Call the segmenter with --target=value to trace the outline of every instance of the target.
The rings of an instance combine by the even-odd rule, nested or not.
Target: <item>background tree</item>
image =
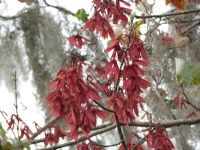
[[[163,6],[170,9],[158,16],[154,8],[164,2],[152,1],[152,2],[136,0],[130,2],[135,10],[140,10],[136,13],[131,13],[131,9],[121,7],[121,3],[125,4],[127,8],[130,4],[122,0],[114,2],[112,1],[93,1],[93,8],[95,15],[90,20],[85,10],[79,10],[76,14],[62,7],[49,4],[46,0],[42,1],[21,1],[31,5],[14,16],[5,16],[2,12],[1,19],[1,31],[2,41],[0,46],[4,51],[1,56],[1,76],[10,90],[12,83],[8,74],[12,74],[9,68],[17,68],[25,81],[31,75],[26,73],[31,72],[33,85],[37,88],[35,94],[42,107],[44,107],[46,97],[48,93],[46,90],[47,85],[54,77],[58,69],[62,67],[61,72],[58,72],[56,81],[61,79],[59,76],[68,64],[75,65],[80,70],[85,67],[78,60],[85,61],[88,65],[85,71],[84,76],[88,74],[87,79],[82,79],[87,81],[87,86],[83,83],[75,82],[84,89],[83,93],[89,91],[92,85],[100,91],[101,101],[92,101],[97,105],[109,113],[108,122],[113,112],[115,117],[116,123],[104,123],[98,127],[85,130],[87,129],[80,125],[86,138],[80,138],[76,141],[72,141],[56,146],[43,149],[57,149],[66,146],[73,145],[84,140],[88,140],[90,142],[89,146],[99,148],[106,147],[110,147],[122,144],[121,149],[142,149],[140,146],[146,139],[148,148],[156,146],[151,144],[149,136],[158,133],[166,131],[158,125],[165,127],[171,127],[168,131],[170,139],[176,142],[174,144],[177,149],[195,149],[198,145],[199,134],[197,134],[199,119],[198,95],[199,87],[199,70],[198,66],[199,58],[199,23],[199,1],[166,1],[166,5],[170,2],[172,7]],[[120,116],[120,108],[126,108],[129,104],[123,104],[119,101],[115,104],[111,104],[110,100],[130,98],[136,95],[131,95],[131,90],[135,91],[128,86],[128,80],[133,78],[129,66],[128,62],[135,62],[138,58],[138,62],[131,67],[133,68],[137,65],[143,69],[145,73],[145,80],[151,83],[151,87],[146,89],[150,85],[141,78],[141,87],[145,89],[144,92],[138,91],[146,101],[146,105],[138,111],[143,118],[135,120],[131,114],[127,122],[124,116]],[[106,15],[110,11],[110,19],[109,23],[114,22],[112,27],[106,22],[108,18],[99,18],[105,24],[96,29],[96,34],[85,29],[89,28],[93,31],[97,26],[93,20],[99,17],[99,13]],[[147,58],[143,51],[141,55],[133,54],[128,50],[132,41],[135,48],[136,47],[142,51],[144,46],[149,60],[149,64],[147,68]],[[51,126],[56,132],[57,136],[69,136],[77,139],[76,131],[71,129],[71,133],[61,132],[57,126]],[[51,142],[56,143],[58,142],[48,138],[51,134],[47,133],[45,139],[33,140],[29,142],[33,144],[44,141],[46,146]],[[87,105],[87,112],[92,106],[92,113],[104,118],[105,113],[100,110],[93,109],[93,103],[89,101],[92,105]],[[87,139],[88,134],[91,129],[92,131],[89,137],[111,130],[112,133],[107,133],[101,136],[96,136],[96,140]],[[112,39],[107,43],[108,49],[104,48],[100,40],[104,41],[109,35]],[[135,127],[150,127],[143,131],[147,131],[150,133],[145,135],[137,134],[141,129]],[[106,138],[109,135],[114,134],[116,126],[119,134],[119,140],[116,134],[116,139]],[[52,14],[45,9],[45,7],[50,7],[56,9],[58,14]],[[49,104],[55,109],[53,113],[56,117],[63,117],[54,107],[54,104]],[[76,149],[87,148],[89,144],[80,143]],[[161,146],[167,145],[169,149],[174,147],[170,143],[165,134],[167,142]],[[81,51],[78,48],[82,47],[80,40],[85,40],[81,37],[85,38],[86,44]],[[49,110],[45,110],[47,121],[51,122]],[[89,94],[90,99],[100,99],[97,95],[93,93],[93,97]],[[137,106],[138,102],[134,102],[135,107],[133,109],[137,115]],[[196,117],[196,119],[185,121],[180,119]],[[123,134],[120,125],[127,124],[131,127],[122,128]],[[136,74],[143,74],[141,69],[137,68]],[[110,52],[116,46],[116,55]],[[65,123],[61,122],[56,119],[64,129]],[[162,27],[166,24],[168,25],[169,31]],[[145,33],[141,30],[143,26],[147,29]],[[49,90],[56,84],[51,82]],[[114,99],[112,93],[119,93]],[[137,97],[137,101],[142,101],[142,97]],[[102,11],[109,6],[111,10]],[[70,44],[75,44],[71,47],[67,42],[67,37]],[[114,69],[113,75],[107,75]],[[174,58],[182,58],[177,60],[175,65]],[[145,118],[147,122],[139,122]],[[123,56],[128,52],[130,56]],[[69,124],[70,117],[68,116],[67,120]],[[37,133],[30,138],[34,139]],[[80,115],[77,110],[76,117]],[[115,44],[120,43],[120,48]],[[103,99],[107,96],[107,102]],[[106,108],[107,104],[112,107]],[[117,7],[112,10],[113,5]],[[98,34],[104,38],[100,39]],[[2,5],[7,4],[2,1]],[[131,60],[133,56],[137,58]],[[147,147],[143,143],[142,147]],[[50,126],[44,126],[45,129]],[[114,143],[113,145],[104,145]],[[76,18],[80,19],[79,23]],[[124,94],[124,98],[120,93]],[[120,74],[123,78],[117,75]],[[123,63],[126,62],[127,66]]]

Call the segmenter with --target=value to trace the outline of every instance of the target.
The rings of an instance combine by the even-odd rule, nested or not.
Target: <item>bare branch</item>
[[[47,6],[43,7],[34,7],[30,9],[27,9],[26,13],[25,11],[24,13],[24,8],[21,12],[20,10],[17,15],[11,16],[4,16],[0,15],[0,19],[2,19],[6,21],[11,20],[13,20],[21,17],[27,13],[27,11],[31,11],[31,10],[44,8]],[[44,0],[44,3],[49,7],[55,8],[56,9],[60,11],[70,15],[74,16],[76,15],[72,12],[62,7],[58,6],[54,6],[47,3],[46,0]]]
[[[105,110],[109,112],[114,113],[114,111],[105,107],[95,100],[93,102],[95,103],[100,107]]]
[[[111,147],[116,146],[122,143],[121,142],[120,140],[118,143],[117,143],[109,145],[102,145],[97,143],[93,141],[88,138],[88,140],[92,143],[94,143],[100,147],[105,147],[103,148],[107,147]]]
[[[182,91],[184,96],[189,103],[189,105],[190,105],[197,110],[200,111],[200,108],[198,108],[190,102],[185,92],[183,85],[181,84]]]
[[[54,146],[48,148],[38,149],[39,150],[56,150],[56,149],[72,145],[74,145],[80,142],[87,140],[87,138],[86,137],[82,137],[77,140],[75,142],[74,140],[70,142]],[[111,130],[115,128],[117,126],[114,124],[108,127],[103,128],[103,129],[96,131],[90,134],[90,138],[97,135]]]
[[[49,125],[53,124],[55,121],[59,120],[59,118],[54,117],[50,119],[50,121],[45,124],[40,130],[40,132],[38,132],[34,133],[34,134],[31,138],[31,140],[35,139],[38,135],[40,135],[43,131],[49,127]]]
[[[160,124],[162,127],[169,128],[182,125],[190,125],[199,124],[200,122],[200,118],[195,118],[197,119],[191,119],[185,120],[187,119],[172,120],[174,121],[161,122]],[[90,138],[99,134],[101,134],[105,132],[109,131],[115,128],[116,128],[116,124],[108,123],[101,125],[96,127],[97,131],[92,131],[91,135],[90,133]],[[128,126],[143,127],[149,127],[149,122],[145,122],[135,121],[136,122],[129,123]],[[88,139],[83,137],[76,141],[72,141],[67,143],[66,142],[64,146],[61,147],[73,145],[78,143],[79,142],[86,140]],[[31,144],[36,144],[42,142],[44,142],[44,137],[43,139],[33,140],[28,141],[30,145]],[[125,126],[125,124],[124,123],[120,123],[121,126]],[[153,126],[157,123],[152,123],[152,127]],[[48,149],[46,150],[51,150],[52,149]],[[43,149],[39,149],[42,150],[44,150]],[[61,148],[60,146],[59,148]],[[45,150],[47,149],[44,149]]]
[[[183,34],[187,31],[191,29],[197,25],[200,24],[200,20],[198,20],[198,21],[194,23],[188,27],[183,31],[182,30],[182,34]]]
[[[152,75],[152,77],[157,85],[156,86],[160,85],[162,81],[164,76],[163,72],[163,68],[159,62],[155,59],[152,60],[156,61],[160,69],[160,78],[156,79],[156,77]]]
[[[58,10],[67,14],[69,14],[73,16],[74,16],[76,15],[72,12],[64,8],[59,6],[54,6],[49,4],[49,2],[48,4],[46,0],[43,0],[46,5],[53,8],[58,9]]]
[[[165,122],[161,122],[160,124],[162,127],[169,128],[182,125],[190,125],[199,124],[200,122],[200,118],[195,118],[197,119],[189,119],[191,120],[182,119],[170,121]],[[128,126],[132,126],[143,127],[149,127],[149,122],[144,122],[134,121],[136,122],[129,123]],[[157,123],[152,123],[152,127],[153,126]]]
[[[196,9],[194,10],[190,10],[178,12],[169,13],[157,15],[142,16],[135,15],[135,18],[138,18],[136,19],[141,18],[154,18],[155,17],[156,18],[160,18],[170,16],[180,15],[192,13],[197,13],[198,12],[199,14],[200,10],[200,9]]]

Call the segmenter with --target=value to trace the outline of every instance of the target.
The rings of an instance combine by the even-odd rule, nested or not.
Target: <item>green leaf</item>
[[[22,147],[28,149],[26,150],[30,150],[30,147],[28,143],[26,142],[22,142],[21,145]]]
[[[174,105],[173,101],[175,100],[172,99],[165,99],[165,102],[170,109],[177,109],[178,107]]]
[[[184,60],[179,58],[175,58],[176,72],[176,77],[178,82],[187,83],[189,82],[193,84],[200,84],[200,66],[197,66],[196,64],[188,66],[187,68],[184,61]]]
[[[189,66],[182,71],[181,77],[181,81],[185,83],[187,82],[191,82],[192,81],[194,77],[193,76],[193,72],[197,66],[195,65],[191,65]]]
[[[13,147],[11,143],[7,141],[7,142],[1,145],[2,149],[3,150],[12,150],[13,148]]]
[[[84,9],[79,9],[76,14],[76,16],[79,20],[86,21],[88,16],[89,16]]]
[[[4,138],[5,136],[6,138],[6,132],[3,128],[1,121],[0,123],[0,136]]]
[[[192,81],[190,81],[194,84],[200,84],[200,66],[196,66],[193,71],[192,74]]]

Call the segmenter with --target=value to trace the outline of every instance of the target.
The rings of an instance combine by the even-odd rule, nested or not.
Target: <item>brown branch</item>
[[[142,16],[135,15],[135,19],[136,17],[137,19],[140,18],[160,18],[168,16],[183,15],[184,14],[195,13],[200,12],[200,9],[197,9],[193,10],[189,10],[178,12],[169,13],[157,15]]]
[[[119,120],[117,115],[116,112],[114,114],[116,122],[116,126],[118,131],[119,137],[121,141],[122,145],[124,149],[124,150],[128,150],[126,146],[126,143],[122,132]]]
[[[105,107],[101,104],[95,100],[93,102],[95,103],[100,107],[105,110],[109,112],[114,113],[114,111]]]
[[[49,120],[51,121],[49,121],[41,128],[39,132],[34,133],[32,137],[31,136],[31,140],[35,139],[38,135],[40,135],[43,131],[49,127],[49,125],[53,124],[55,121],[59,120],[59,118],[54,117]]]
[[[114,114],[115,119],[118,132],[119,137],[121,141],[122,145],[124,149],[125,150],[127,150],[126,142],[125,141],[122,131],[120,124],[119,119],[115,111]],[[119,69],[119,74],[118,74],[114,90],[114,94],[117,90],[119,85],[121,73],[123,64],[124,64],[125,58],[125,52],[127,51],[124,51],[122,58],[122,59]],[[131,34],[133,29],[130,30],[132,31],[130,31],[128,39],[129,39],[128,42],[128,44],[126,45],[130,46],[130,44]],[[133,20],[134,19],[131,19],[131,23],[130,25],[132,28]]]
[[[95,142],[88,138],[88,140],[92,143],[96,143],[94,144],[100,147],[105,147],[103,148],[107,147],[111,147],[116,146],[122,143],[121,142],[120,140],[118,143],[107,145],[102,145]]]
[[[13,20],[21,17],[27,13],[28,12],[24,12],[24,8],[21,12],[20,10],[17,15],[11,16],[4,16],[0,15],[0,19],[2,19],[6,21],[11,20]],[[73,16],[74,16],[76,15],[72,12],[62,7],[58,6],[54,6],[47,3],[46,0],[44,0],[44,3],[49,7],[51,7],[56,9],[67,14],[69,14]],[[34,7],[36,8],[28,9],[26,10],[29,11],[36,9],[44,8],[46,7],[44,7]]]
[[[94,131],[108,127],[112,125],[112,123],[106,123],[99,125],[92,129],[92,131]],[[44,142],[44,138],[40,138],[42,139],[33,140],[30,142],[29,140],[29,144],[36,144],[42,142]],[[80,128],[78,131],[78,134],[81,134],[82,132],[82,131]],[[68,131],[64,131],[66,132],[70,132],[70,130],[66,130]]]
[[[0,15],[0,18],[4,20],[11,20],[16,19],[22,16],[22,15],[25,13],[13,16],[4,16]]]
[[[160,124],[162,127],[169,128],[182,125],[190,125],[199,124],[200,122],[200,118],[195,118],[197,119],[191,119],[185,120],[187,119],[172,120],[174,121],[161,122]],[[116,128],[116,124],[108,123],[101,125],[96,127],[97,131],[92,131],[90,135],[90,138],[96,135],[101,134],[105,132],[109,131],[115,128]],[[149,127],[149,122],[146,122],[136,121],[134,122],[128,123],[128,126],[143,127]],[[84,140],[80,140],[83,139],[84,138],[81,138],[81,139],[80,139],[76,141],[71,141],[67,143],[65,143],[66,145],[64,146],[69,146],[74,144],[78,144],[77,143],[88,139],[86,138],[85,137]],[[36,143],[44,142],[44,138],[41,139],[33,140],[28,141],[29,144],[38,144]],[[122,126],[126,126],[126,124],[120,122],[121,127]],[[152,127],[153,126],[157,123],[152,123]]]
[[[72,12],[64,8],[59,6],[54,6],[49,4],[49,2],[48,4],[46,0],[43,0],[46,5],[53,8],[58,9],[58,10],[67,14],[69,14],[73,16],[74,16],[76,15]]]
[[[122,145],[124,149],[125,150],[127,150],[126,144],[122,131],[118,117],[115,111],[114,114],[115,119],[118,132],[120,140],[121,140]],[[115,87],[114,92],[116,92],[119,84],[120,78],[120,73],[121,75],[120,71],[121,72],[124,61],[124,58],[125,56],[123,52],[122,61],[120,65],[119,74],[118,74],[116,83]]]
[[[131,150],[134,150],[138,145],[142,145],[145,141],[145,138],[150,134],[148,134],[141,139],[140,140]],[[151,131],[153,132],[155,129],[155,128]],[[159,124],[160,124],[160,123],[159,122]]]
[[[163,72],[163,68],[159,62],[155,59],[152,60],[156,61],[160,69],[160,78],[156,79],[156,77],[152,75],[152,77],[156,84],[156,86],[160,85],[162,81],[164,76]]]
[[[77,140],[75,141],[70,141],[70,142],[58,145],[47,148],[39,149],[37,150],[56,150],[56,149],[72,145],[74,145],[80,142],[87,140],[87,138],[86,137],[82,137]],[[97,135],[111,130],[115,128],[117,126],[114,124],[108,127],[103,128],[103,129],[96,131],[90,134],[90,138]]]
[[[200,20],[198,20],[198,21],[194,23],[188,27],[184,30],[182,31],[182,35],[183,34],[187,31],[191,29],[197,25],[200,24]]]
[[[28,12],[23,12],[24,10],[20,11],[19,11],[17,15],[11,16],[4,16],[0,15],[0,19],[5,20],[3,21],[13,20],[21,17],[27,13]],[[34,9],[36,9],[35,7]],[[31,8],[30,10],[32,10]],[[28,9],[28,11],[29,11],[29,10]]]
[[[174,121],[161,122],[160,124],[162,127],[169,128],[182,125],[190,125],[199,124],[200,122],[200,118],[195,118],[197,119],[187,119],[189,120],[184,119],[172,120]],[[136,122],[129,123],[128,126],[144,127],[149,127],[149,122],[144,122],[134,121]],[[156,125],[158,123],[152,123],[152,126]],[[124,125],[122,122],[121,125]]]
[[[17,88],[17,73],[16,69],[13,70],[14,76],[13,75],[14,86],[14,90],[15,104],[14,104],[17,117],[19,117],[18,108],[18,96],[17,91],[18,93]],[[20,135],[19,134],[19,130],[17,130],[17,135],[19,137],[17,137],[19,142],[21,142]],[[19,121],[18,119],[16,125],[17,123],[17,129],[19,128]]]
[[[190,102],[185,92],[184,88],[182,84],[180,84],[182,89],[182,93],[186,99],[189,103],[189,105],[196,109],[196,110],[200,111],[200,108],[198,108]]]

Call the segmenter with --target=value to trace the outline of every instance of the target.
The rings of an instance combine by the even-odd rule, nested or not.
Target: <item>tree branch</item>
[[[95,100],[93,102],[95,103],[104,110],[105,110],[109,112],[114,113],[114,111],[105,107]]]
[[[181,119],[172,121],[162,122],[160,124],[162,127],[169,128],[182,125],[190,125],[199,124],[200,122],[200,118],[195,118],[197,119],[191,119],[185,120],[187,119]],[[101,134],[105,132],[109,131],[115,128],[116,128],[116,124],[109,123],[105,123],[107,124],[100,125],[96,127],[97,131],[92,131],[91,135],[90,133],[90,138],[99,134]],[[149,122],[146,122],[136,121],[128,124],[128,126],[143,127],[149,127]],[[83,137],[76,141],[71,141],[67,143],[65,143],[66,145],[64,146],[69,146],[85,140],[87,140],[88,139]],[[33,140],[28,141],[29,144],[36,144],[42,142],[44,142],[44,138],[41,139]],[[126,126],[126,124],[120,122],[121,127],[122,126]],[[152,123],[152,127],[153,126],[157,123]],[[52,149],[48,149],[46,150],[51,150]],[[39,149],[42,150],[44,150],[43,149]],[[58,144],[57,146],[59,146]],[[59,148],[61,148],[60,146]],[[44,149],[45,150],[47,149]]]
[[[174,121],[161,122],[160,124],[162,127],[169,128],[182,125],[190,125],[199,124],[200,122],[200,118],[195,118],[197,119],[192,119],[188,120],[184,119],[172,120]],[[144,122],[134,121],[136,122],[129,123],[128,126],[144,127],[149,127],[149,122]],[[152,127],[153,126],[158,123],[152,123]],[[120,125],[124,125],[123,123]]]
[[[105,147],[103,148],[107,147],[111,147],[116,146],[122,143],[121,142],[120,140],[118,143],[107,145],[102,145],[97,143],[93,141],[88,138],[88,140],[92,143],[94,143],[100,147]]]
[[[23,12],[24,10],[24,8],[21,12],[20,10],[17,15],[11,16],[4,16],[0,15],[0,19],[7,20],[5,21],[12,20],[13,20],[21,17],[27,13],[28,12]],[[56,9],[67,14],[71,14],[70,15],[74,16],[76,15],[72,12],[62,7],[58,6],[54,6],[47,3],[46,0],[43,0],[45,4],[49,7],[55,8]],[[31,9],[27,9],[27,11],[31,11],[31,10],[43,8],[44,7],[35,7]]]
[[[196,110],[200,111],[200,108],[198,108],[190,102],[185,92],[184,88],[182,84],[180,84],[182,89],[182,92],[184,96],[189,103],[189,105],[196,109]]]
[[[80,142],[87,140],[87,138],[86,137],[82,137],[77,140],[75,141],[70,141],[70,142],[58,145],[47,148],[39,149],[37,150],[56,150],[56,149],[72,145],[74,145]],[[115,128],[117,126],[114,124],[108,127],[103,128],[103,129],[96,131],[90,134],[90,138],[97,135],[111,130]]]
[[[142,16],[135,15],[135,18],[139,19],[140,18],[155,18],[153,17],[157,18],[160,18],[168,16],[183,15],[183,14],[196,13],[198,12],[199,14],[200,10],[200,9],[197,9],[193,10],[189,10],[178,12],[169,13],[157,15]]]
[[[54,118],[51,118],[49,122],[48,122],[41,128],[39,132],[34,133],[32,137],[31,136],[31,140],[35,139],[38,135],[40,135],[43,131],[49,127],[49,125],[53,124],[54,122],[60,119],[61,118],[52,117]]]
[[[197,25],[200,24],[200,20],[198,20],[198,21],[194,23],[188,27],[184,30],[182,31],[182,35],[183,34],[187,31],[191,29]]]
[[[69,14],[73,16],[74,16],[76,15],[72,12],[64,8],[59,6],[54,6],[49,4],[49,2],[48,4],[46,0],[43,0],[46,5],[53,8],[58,9],[58,10],[67,14]]]

